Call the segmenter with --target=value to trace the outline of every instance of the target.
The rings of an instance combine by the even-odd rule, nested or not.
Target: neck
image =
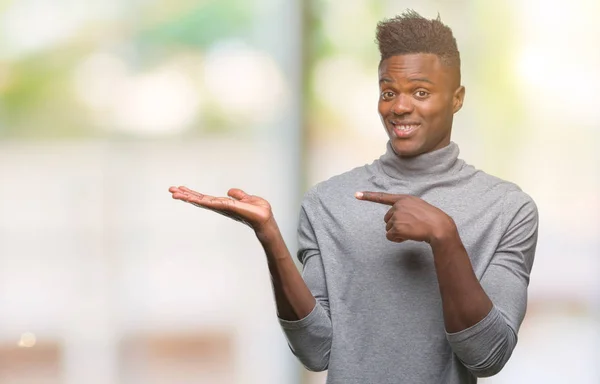
[[[460,167],[462,162],[458,159],[459,151],[458,145],[453,142],[442,148],[413,157],[403,157],[396,155],[390,142],[388,140],[386,153],[379,158],[384,172],[390,177],[398,179],[412,179],[423,178],[438,176],[451,172]]]

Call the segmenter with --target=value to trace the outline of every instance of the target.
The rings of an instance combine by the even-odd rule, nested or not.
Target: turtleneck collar
[[[458,159],[459,153],[459,148],[457,144],[453,142],[446,146],[440,149],[409,158],[402,158],[395,153],[390,142],[388,140],[386,153],[379,158],[383,172],[390,177],[397,179],[416,179],[422,177],[440,176],[444,174],[451,173],[462,167],[462,160]]]

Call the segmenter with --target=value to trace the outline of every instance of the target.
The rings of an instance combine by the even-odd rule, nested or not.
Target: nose
[[[396,97],[395,101],[392,106],[392,112],[397,115],[403,115],[412,112],[413,108],[412,100],[411,100],[410,96],[405,95],[401,94]]]

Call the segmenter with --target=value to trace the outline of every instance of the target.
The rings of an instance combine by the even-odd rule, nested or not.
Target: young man
[[[411,11],[378,24],[377,35],[381,56],[379,68],[380,99],[377,107],[388,136],[387,151],[378,160],[318,184],[307,193],[301,206],[298,256],[304,267],[300,276],[279,231],[268,201],[233,188],[228,192],[229,198],[206,196],[183,187],[171,187],[172,197],[224,214],[252,226],[266,253],[280,321],[294,355],[311,371],[328,370],[328,384],[441,383],[475,383],[478,377],[492,376],[502,369],[517,343],[517,333],[526,311],[527,289],[537,241],[538,211],[532,199],[515,185],[481,172],[458,158],[459,148],[451,139],[453,114],[461,109],[465,92],[460,79],[460,58],[452,31],[439,20],[428,20]]]

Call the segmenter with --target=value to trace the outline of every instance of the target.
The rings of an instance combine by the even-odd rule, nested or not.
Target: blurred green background
[[[455,119],[453,140],[459,144],[462,158],[491,174],[516,182],[536,200],[540,210],[540,240],[530,288],[530,305],[513,358],[498,376],[481,381],[493,383],[597,383],[600,379],[600,333],[598,328],[600,219],[600,113],[597,103],[600,86],[600,29],[596,21],[600,6],[595,0],[553,1],[416,0],[400,2],[389,0],[194,0],[89,0],[0,0],[0,309],[0,383],[324,383],[326,374],[306,373],[293,358],[278,327],[264,257],[252,234],[237,223],[169,200],[168,186],[184,184],[206,193],[221,195],[234,185],[270,200],[290,249],[296,249],[295,229],[300,199],[307,188],[331,176],[372,161],[385,151],[386,136],[377,115],[377,66],[379,59],[374,37],[376,22],[411,8],[432,19],[438,14],[453,30],[461,52],[465,105]]]

